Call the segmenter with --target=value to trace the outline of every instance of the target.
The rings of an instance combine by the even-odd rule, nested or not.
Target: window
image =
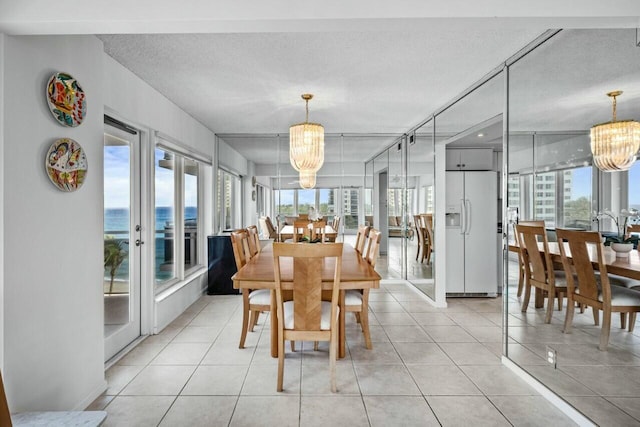
[[[297,190],[297,214],[309,214],[309,208],[313,206],[315,210],[315,202],[316,189],[311,189],[309,190]]]
[[[283,215],[295,215],[294,206],[295,190],[275,190],[276,204],[276,213]]]
[[[563,202],[563,221],[561,226],[591,230],[592,206],[592,167],[588,166],[559,172],[563,180],[563,191],[564,195]]]
[[[556,172],[548,172],[536,175],[535,184],[536,198],[535,202],[536,210],[536,220],[544,220],[546,225],[552,227],[556,225],[556,195],[554,189],[556,188],[555,184]],[[541,194],[541,190],[547,190],[542,192],[543,194],[541,197],[536,195]]]
[[[202,242],[201,219],[199,198],[201,183],[199,179],[202,162],[190,158],[173,149],[157,146],[155,151],[155,274],[156,292],[162,291],[176,281],[185,279],[185,275],[203,265],[203,259],[199,252]]]
[[[632,208],[640,210],[640,191],[637,190],[638,184],[640,181],[640,162],[636,161],[633,166],[629,169],[628,174],[628,204],[628,208]]]
[[[241,197],[242,191],[241,178],[238,176],[222,169],[218,169],[218,173],[217,206],[219,223],[218,227],[220,231],[241,228],[242,224],[242,204]]]
[[[359,189],[354,188],[350,189],[343,189],[343,200],[344,202],[342,211],[343,213],[343,219],[342,223],[345,229],[357,229],[358,225],[360,193]]]

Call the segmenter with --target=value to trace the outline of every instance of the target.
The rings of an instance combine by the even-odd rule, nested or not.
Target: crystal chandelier
[[[303,94],[302,97],[306,103],[306,117],[305,122],[291,126],[289,131],[290,139],[290,162],[293,168],[297,171],[310,171],[317,172],[322,166],[324,162],[324,129],[322,125],[308,122],[308,102],[313,98],[313,94]]]
[[[301,170],[299,174],[299,181],[301,189],[311,189],[315,187],[316,183],[316,172],[314,171]]]
[[[591,138],[591,148],[594,164],[601,170],[606,172],[627,170],[632,166],[636,159],[636,154],[640,148],[640,123],[633,120],[616,121],[616,97],[622,94],[622,91],[614,91],[606,94],[613,99],[613,117],[611,122],[596,125],[591,128],[590,136]]]

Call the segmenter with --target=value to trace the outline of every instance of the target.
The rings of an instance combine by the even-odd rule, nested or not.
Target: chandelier
[[[632,166],[636,159],[636,154],[640,148],[640,123],[633,120],[616,121],[616,108],[617,104],[616,97],[622,94],[622,91],[614,91],[606,94],[613,99],[613,117],[611,122],[595,125],[591,129],[590,135],[591,139],[591,148],[594,164],[601,170],[606,172],[627,170]]]
[[[301,189],[311,189],[315,187],[316,183],[316,171],[301,170],[299,174],[299,181]]]
[[[308,122],[308,113],[309,115],[308,102],[313,98],[313,94],[304,94],[300,97],[306,102],[306,117],[305,122],[291,126],[289,131],[290,139],[290,162],[293,168],[297,171],[310,171],[317,172],[322,166],[324,162],[324,129],[322,125]]]

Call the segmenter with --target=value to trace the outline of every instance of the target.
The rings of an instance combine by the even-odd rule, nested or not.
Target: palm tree
[[[127,251],[122,246],[122,242],[117,240],[112,237],[106,237],[104,243],[104,265],[105,271],[108,267],[110,275],[110,285],[109,294],[111,294],[116,272],[128,255]]]

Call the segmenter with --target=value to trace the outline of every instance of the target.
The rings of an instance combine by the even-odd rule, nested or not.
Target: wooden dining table
[[[603,255],[607,269],[607,273],[616,275],[636,280],[640,280],[640,252],[637,250],[632,250],[627,258],[616,257],[616,253],[608,246],[605,245]],[[562,261],[558,242],[548,242],[549,252],[554,263],[561,263]],[[598,269],[597,250],[594,245],[588,243],[588,251],[590,259],[595,269]],[[543,299],[542,292],[536,288],[535,308],[539,308],[543,306]],[[511,243],[509,246],[509,252],[517,252],[520,250],[518,245]],[[564,247],[566,254],[570,259],[571,253],[568,243],[564,242]],[[543,242],[538,242],[538,248],[540,252],[544,252]]]
[[[249,260],[232,278],[234,289],[271,289],[271,357],[278,357],[278,339],[277,314],[275,300],[275,275],[273,265],[273,248],[270,243],[258,254]],[[340,278],[340,295],[339,334],[338,338],[339,344],[338,356],[341,358],[345,357],[346,351],[345,321],[345,313],[344,306],[345,290],[356,289],[375,289],[379,288],[381,277],[370,264],[357,253],[352,245],[344,243],[342,259],[342,266]],[[283,289],[292,289],[293,283],[293,258],[281,258],[281,278]],[[335,260],[327,259],[322,271],[323,289],[330,290],[332,286],[335,264]],[[323,243],[290,243],[303,245]]]

